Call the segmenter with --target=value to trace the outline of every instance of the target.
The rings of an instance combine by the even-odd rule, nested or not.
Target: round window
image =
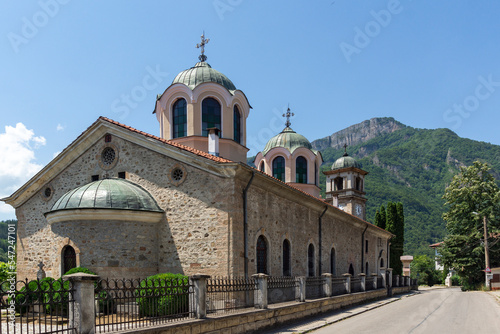
[[[182,169],[178,168],[174,168],[171,173],[171,176],[172,180],[177,181],[177,182],[182,180],[184,173]]]
[[[174,186],[178,186],[184,182],[186,178],[187,174],[186,168],[180,164],[176,164],[170,169],[170,173],[168,174],[169,178],[169,179]]]
[[[106,147],[102,152],[101,156],[101,160],[104,166],[108,166],[112,165],[115,160],[116,156],[116,154],[115,150],[111,147]]]

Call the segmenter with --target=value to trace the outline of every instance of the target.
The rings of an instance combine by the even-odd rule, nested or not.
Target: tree
[[[484,236],[483,217],[487,218],[489,234],[489,241],[491,236],[500,232],[500,202],[499,189],[494,178],[491,174],[488,164],[475,161],[471,167],[461,167],[460,173],[454,176],[450,184],[445,190],[444,198],[447,211],[443,215],[448,233],[440,250],[442,264],[455,269],[467,288],[476,289],[484,280],[485,261],[484,256]],[[500,252],[500,245],[490,244],[490,258],[498,259]]]
[[[386,213],[385,209],[383,205],[381,205],[380,209],[376,211],[375,220],[375,225],[383,229],[385,229],[386,225]]]
[[[390,202],[387,204],[386,217],[386,230],[395,235],[391,241],[390,256],[390,267],[393,268],[394,274],[401,275],[402,273],[402,264],[400,258],[403,254],[404,238],[404,215],[402,203],[396,203]]]
[[[411,264],[411,278],[418,278],[418,285],[425,285],[432,286],[435,284],[440,282],[440,273],[435,269],[435,265],[433,259],[426,255],[416,255],[414,259]]]

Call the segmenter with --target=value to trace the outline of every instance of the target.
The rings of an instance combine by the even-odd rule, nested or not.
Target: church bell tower
[[[323,172],[326,176],[326,200],[346,212],[356,216],[366,221],[366,200],[364,189],[364,177],[369,173],[361,169],[359,163],[352,157],[347,154],[347,145],[344,145],[344,155],[333,163],[331,170]]]

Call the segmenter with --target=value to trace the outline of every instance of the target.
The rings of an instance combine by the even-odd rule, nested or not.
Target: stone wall
[[[102,149],[107,145],[102,138],[41,189],[40,193],[29,198],[16,212],[19,221],[18,238],[18,278],[35,278],[39,262],[44,261],[47,276],[56,277],[61,276],[61,249],[68,244],[75,248],[80,264],[96,271],[100,274],[110,273],[134,278],[159,272],[172,272],[190,274],[201,271],[211,275],[228,273],[227,256],[228,248],[227,237],[228,221],[228,199],[231,195],[231,184],[227,179],[173,159],[113,135],[112,145],[118,151],[118,161],[113,168],[105,171],[99,163]],[[155,227],[139,223],[104,222],[100,223],[74,223],[49,226],[43,214],[49,211],[54,203],[66,192],[90,182],[93,174],[102,177],[117,177],[119,172],[126,172],[128,179],[146,189],[166,213],[163,221]],[[182,166],[186,173],[185,181],[176,185],[168,177],[174,166]],[[47,199],[43,193],[48,186],[53,190],[51,196]]]
[[[283,276],[282,267],[283,241],[288,238],[291,248],[291,275],[308,275],[308,248],[311,243],[314,247],[315,255],[314,273],[319,276],[319,217],[327,205],[301,192],[289,188],[259,173],[255,177],[248,191],[248,237],[249,275],[256,274],[256,247],[257,239],[261,234],[266,238],[268,247],[268,274],[274,276]],[[378,270],[378,254],[382,251],[386,251],[388,234],[372,226],[365,231],[365,238],[368,242],[368,252],[363,250],[364,265],[361,264],[362,250],[362,234],[367,225],[360,220],[336,208],[328,206],[328,210],[322,218],[322,273],[330,272],[330,258],[331,250],[335,249],[335,274],[340,275],[348,272],[351,263],[353,266],[355,275],[361,273],[368,261],[370,273]],[[240,256],[233,259],[232,264],[235,274],[243,276],[244,258],[243,214],[234,215],[232,230],[232,237],[234,248],[233,254]],[[243,208],[242,193],[248,182],[250,173],[237,181],[236,191],[234,197],[235,207]]]
[[[125,133],[123,138],[113,134],[111,142],[106,143],[103,137],[92,143],[63,170],[40,188],[39,192],[25,201],[16,211],[19,220],[18,241],[18,279],[34,278],[40,261],[44,262],[47,276],[57,277],[61,276],[61,253],[64,245],[71,245],[77,252],[77,264],[88,267],[102,276],[137,278],[160,272],[182,273],[187,275],[202,273],[214,276],[244,275],[243,199],[242,194],[252,174],[252,168],[239,164],[221,164],[183,152],[184,156],[178,159],[172,158],[169,152],[175,149],[156,142],[150,147],[141,146]],[[269,275],[282,276],[282,246],[285,239],[291,243],[291,275],[308,275],[308,248],[311,243],[314,247],[315,259],[314,266],[315,274],[319,276],[319,216],[328,205],[300,191],[293,189],[257,171],[248,193],[248,223],[249,275],[256,273],[256,241],[261,234],[267,239]],[[166,213],[161,223],[151,223],[110,221],[57,223],[50,227],[43,214],[66,192],[89,183],[93,175],[101,177],[117,177],[119,172],[125,172],[127,179],[147,190]],[[330,206],[322,219],[322,272],[330,272],[330,252],[335,249],[336,276],[348,272],[351,263],[356,275],[362,271],[362,234],[367,225],[357,218]],[[379,252],[385,250],[388,234],[370,225],[365,234],[370,246],[367,253],[363,253],[364,260],[375,272]],[[107,168],[101,162],[101,151],[110,145],[117,151],[117,160]],[[181,168],[184,172],[183,180],[177,182],[170,177],[173,168]],[[44,196],[44,190],[49,187],[52,191],[49,197]],[[383,238],[380,248],[377,243],[377,238]]]

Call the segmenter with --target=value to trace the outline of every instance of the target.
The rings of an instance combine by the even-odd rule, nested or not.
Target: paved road
[[[435,289],[423,291],[417,295],[403,299],[338,322],[315,331],[309,332],[315,334],[340,333],[410,333],[414,334],[425,333],[461,333],[471,333],[475,334],[488,333],[500,333],[500,303],[492,295],[482,292],[462,292],[458,287],[449,289]]]

